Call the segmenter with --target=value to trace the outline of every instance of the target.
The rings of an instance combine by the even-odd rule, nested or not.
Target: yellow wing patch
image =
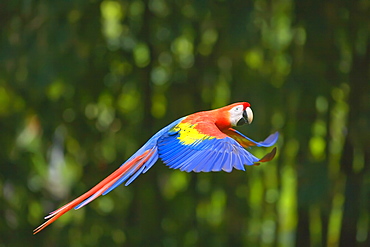
[[[184,123],[180,123],[174,127],[173,130],[179,133],[179,136],[176,138],[180,140],[181,144],[188,145],[194,144],[195,143],[206,139],[210,140],[216,138],[199,132],[196,128],[196,124]]]

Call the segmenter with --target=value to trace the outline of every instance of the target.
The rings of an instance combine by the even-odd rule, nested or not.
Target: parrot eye
[[[230,116],[230,122],[232,126],[237,126],[238,123],[240,119],[243,119],[243,113],[244,109],[243,105],[237,105],[229,110]]]
[[[233,108],[233,110],[235,113],[239,113],[243,111],[243,106],[237,106]]]

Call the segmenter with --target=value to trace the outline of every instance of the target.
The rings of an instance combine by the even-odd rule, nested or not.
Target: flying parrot
[[[261,162],[266,162],[272,160],[276,153],[276,147],[269,153],[259,160],[245,149],[252,146],[265,147],[269,147],[275,144],[278,138],[278,131],[271,135],[261,142],[257,142],[247,137],[231,127],[233,127],[251,123],[253,119],[253,113],[248,102],[239,102],[218,109],[199,112],[180,118],[159,131],[153,136],[135,153],[115,171],[87,192],[74,200],[54,211],[45,217],[45,222],[34,230],[34,234],[38,233],[71,209],[79,209],[86,205],[95,199],[102,195],[106,195],[122,183],[126,182],[126,186],[135,180],[139,175],[148,171],[155,163],[160,158],[168,167],[187,172],[215,172],[220,171],[231,172],[233,168],[245,171],[244,165],[257,165]]]

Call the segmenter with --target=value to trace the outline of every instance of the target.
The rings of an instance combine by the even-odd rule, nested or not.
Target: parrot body
[[[47,221],[34,230],[34,234],[38,233],[65,213],[72,209],[79,209],[100,196],[108,193],[125,181],[126,187],[141,174],[147,172],[155,163],[160,158],[165,164],[171,168],[189,172],[199,172],[222,171],[231,172],[233,168],[245,171],[244,165],[257,165],[261,162],[269,161],[276,155],[276,148],[259,160],[245,149],[252,146],[257,146],[268,147],[274,145],[278,138],[278,132],[271,135],[262,142],[255,142],[231,127],[253,122],[253,114],[249,103],[245,102],[232,104],[218,109],[207,111],[198,112],[179,119],[170,124],[159,131],[152,137],[134,154],[123,164],[115,171],[87,192],[69,203],[54,211],[45,217]]]

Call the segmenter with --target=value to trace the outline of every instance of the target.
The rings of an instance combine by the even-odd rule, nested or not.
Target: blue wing
[[[213,135],[202,135],[198,133],[193,134],[199,126],[183,125],[185,126],[177,125],[166,134],[158,139],[158,152],[159,156],[164,163],[171,168],[178,169],[188,172],[199,172],[222,171],[231,172],[233,168],[240,170],[245,170],[244,166],[258,164],[258,162],[264,162],[272,159],[275,154],[275,149],[270,153],[261,159],[257,158],[241,146],[237,141],[223,133],[213,123],[203,123],[201,129],[205,129],[211,133],[219,132],[216,137]],[[190,139],[184,139],[183,135],[191,135]]]
[[[237,141],[241,146],[246,147],[254,146],[261,147],[269,147],[275,144],[278,139],[279,135],[279,134],[280,133],[276,132],[267,137],[264,141],[260,142],[257,142],[239,132],[240,131],[238,131],[234,129],[230,128],[222,132],[224,133]]]

